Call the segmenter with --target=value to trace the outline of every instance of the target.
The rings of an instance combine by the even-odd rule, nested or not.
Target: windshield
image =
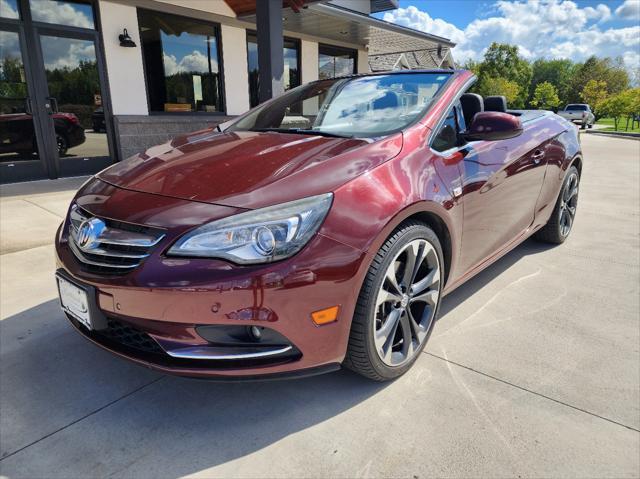
[[[421,117],[445,82],[452,76],[448,72],[436,73],[407,73],[333,79],[314,82],[291,90],[273,101],[255,109],[231,126],[227,131],[275,131],[308,134],[323,134],[327,136],[368,137],[382,136],[402,129]]]
[[[574,104],[572,105],[568,105],[566,108],[567,111],[585,111],[587,110],[587,106],[583,104]]]

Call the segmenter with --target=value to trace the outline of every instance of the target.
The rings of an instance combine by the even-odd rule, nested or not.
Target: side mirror
[[[477,113],[474,117],[470,126],[462,135],[466,141],[476,141],[481,140],[488,141],[503,140],[513,138],[519,136],[523,131],[522,123],[519,118],[508,113],[487,111]]]

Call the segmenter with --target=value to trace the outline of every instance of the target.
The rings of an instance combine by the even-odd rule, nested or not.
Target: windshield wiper
[[[353,138],[353,135],[348,135],[328,132],[326,131],[309,129],[293,128],[253,128],[248,131],[261,132],[276,132],[281,133],[304,134],[315,135],[328,137],[343,138]]]

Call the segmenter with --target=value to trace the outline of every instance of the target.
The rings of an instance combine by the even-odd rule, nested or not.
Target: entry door
[[[97,2],[93,0],[0,0],[2,7],[0,11],[0,183],[91,174],[111,164],[114,156],[104,70],[95,18]]]
[[[30,179],[45,178],[49,176],[46,154],[42,154],[45,149],[42,139],[42,131],[34,107],[34,89],[26,53],[24,33],[19,26],[4,25],[0,27],[0,40],[3,44],[0,48],[0,183]]]
[[[57,176],[73,176],[94,173],[106,167],[112,162],[111,158],[105,117],[107,108],[104,99],[103,77],[97,55],[98,51],[94,34],[81,35],[58,32],[54,29],[35,27],[38,58],[39,75],[43,80],[44,107],[42,113],[45,128],[55,141],[50,153]]]

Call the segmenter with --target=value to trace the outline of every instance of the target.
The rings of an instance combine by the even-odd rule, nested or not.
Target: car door
[[[463,235],[460,259],[460,270],[466,272],[478,266],[527,232],[533,221],[535,214],[535,207],[543,184],[546,166],[546,149],[549,141],[539,139],[546,138],[545,132],[534,126],[529,129],[525,123],[523,134],[512,139],[493,141],[475,141],[467,144],[465,156],[460,163],[462,184],[462,199],[464,211]]]
[[[25,153],[29,154],[35,150],[34,131],[32,117],[25,113],[11,113],[13,114],[0,115],[0,151],[3,153]]]

